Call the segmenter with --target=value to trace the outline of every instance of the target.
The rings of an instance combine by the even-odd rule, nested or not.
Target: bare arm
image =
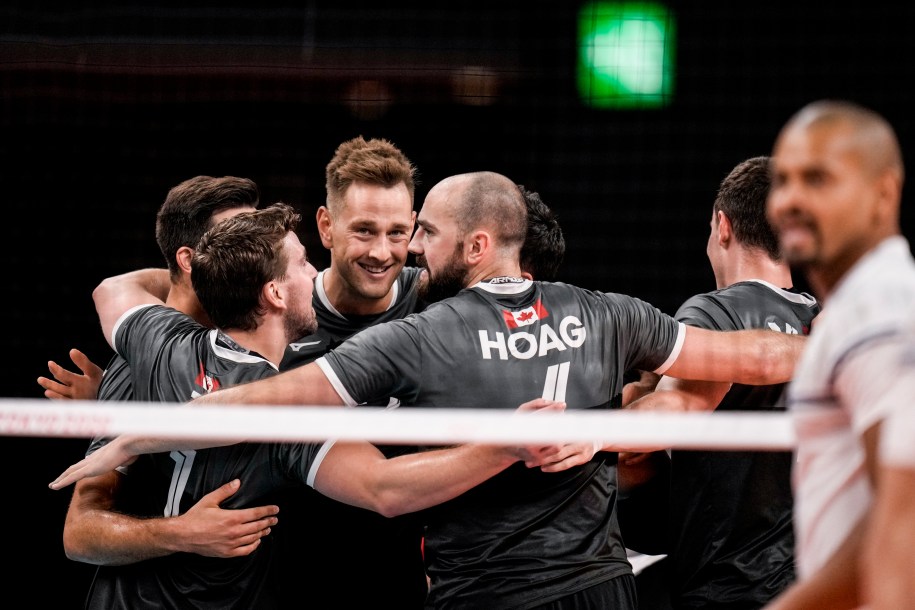
[[[665,375],[685,379],[740,383],[750,385],[767,385],[786,382],[791,379],[797,361],[806,342],[806,337],[802,335],[791,335],[772,330],[760,329],[733,331],[713,331],[686,325],[686,335],[680,354],[671,366],[665,371]]]
[[[863,594],[869,610],[894,610],[907,607],[915,598],[915,554],[911,545],[915,538],[915,469],[910,467],[886,465],[881,468],[879,489],[859,568],[861,572]]]
[[[732,383],[722,382],[687,380],[664,376],[660,379],[654,392],[646,394],[629,404],[627,408],[643,411],[673,411],[677,412],[700,411],[714,411],[730,388]]]
[[[105,279],[93,291],[93,298],[105,338],[111,344],[114,325],[124,313],[133,307],[145,304],[164,304],[171,286],[167,269],[142,269]]]
[[[658,374],[648,371],[639,371],[639,380],[630,382],[623,387],[622,394],[622,406],[626,407],[632,402],[653,391],[654,391],[661,378]]]
[[[678,412],[701,411],[712,411],[716,409],[730,388],[730,383],[685,380],[664,376],[657,382],[655,391],[643,395],[629,404],[627,408],[644,411],[669,411]],[[661,455],[667,447],[658,446],[640,448],[638,452],[630,448],[619,452],[618,469],[618,477],[621,489],[632,490],[650,481],[658,471],[657,462],[668,459],[666,455]],[[604,450],[611,451],[616,448],[611,445],[605,445]]]
[[[240,481],[234,480],[206,495],[186,513],[177,517],[138,518],[115,511],[116,495],[124,475],[112,471],[102,475],[81,480],[76,484],[65,522],[63,537],[65,553],[72,560],[99,565],[124,565],[177,552],[186,552],[215,557],[235,557],[249,554],[259,546],[261,538],[270,533],[271,526],[276,524],[277,505],[234,510],[221,509],[218,505],[237,491]]]
[[[235,386],[204,395],[188,402],[184,407],[211,404],[290,404],[343,406],[343,401],[319,367],[314,362],[271,377]],[[116,438],[90,455],[68,468],[49,484],[50,489],[59,490],[82,479],[102,474],[128,464],[138,455],[184,449],[200,449],[231,444],[217,439],[165,439],[123,435]]]
[[[231,387],[198,397],[187,404],[194,405],[233,405],[240,404],[261,405],[270,404],[274,405],[329,406],[343,406],[344,402],[319,366],[313,362],[264,379]]]
[[[523,457],[520,448],[465,444],[450,448],[400,456],[388,459],[375,447],[368,443],[336,443],[330,450],[319,468],[315,481],[315,489],[323,494],[342,502],[376,511],[390,517],[427,508],[452,499],[500,472]],[[564,408],[566,404],[537,398],[521,406],[521,410],[543,409],[552,410]]]
[[[39,377],[37,382],[45,390],[44,394],[48,399],[96,400],[98,391],[104,371],[78,349],[70,349],[69,354],[71,359],[82,374],[75,373],[64,368],[53,361],[48,361],[48,368],[54,379]]]

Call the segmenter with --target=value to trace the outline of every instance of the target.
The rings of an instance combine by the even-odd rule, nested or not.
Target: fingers
[[[71,466],[62,473],[53,481],[49,484],[49,488],[56,490],[62,489],[85,477],[82,474],[85,459]]]
[[[251,554],[260,545],[262,536],[259,536],[248,544],[243,544],[222,555],[223,558],[239,557]],[[270,533],[269,528],[263,533],[264,537]]]
[[[69,353],[71,359],[84,374],[92,378],[101,379],[104,371],[87,357],[87,356],[78,349],[72,348]]]
[[[48,361],[48,368],[55,379],[50,379],[46,377],[39,377],[37,381],[40,386],[46,390],[44,394],[47,398],[54,399],[67,399],[72,397],[72,390],[71,386],[74,382],[77,375],[59,365],[53,361]]]
[[[38,377],[37,380],[38,384],[44,389],[44,396],[50,399],[60,400],[68,398],[65,394],[68,390],[67,386],[65,386],[53,380],[43,377]]]
[[[200,501],[202,503],[206,502],[218,505],[236,492],[240,486],[240,479],[234,479],[211,492],[205,495]]]
[[[600,443],[571,443],[563,445],[554,445],[537,448],[528,448],[532,458],[524,463],[529,467],[540,467],[543,472],[558,472],[584,464],[591,460],[600,446]]]
[[[517,410],[517,412],[528,412],[559,411],[563,411],[566,407],[566,403],[542,398],[538,398],[521,404]]]

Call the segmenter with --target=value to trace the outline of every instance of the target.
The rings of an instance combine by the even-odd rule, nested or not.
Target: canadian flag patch
[[[221,387],[218,379],[207,374],[205,370],[202,362],[199,362],[199,371],[195,379],[196,385],[204,390],[205,393],[210,393],[216,391]]]
[[[503,310],[503,315],[506,323],[509,328],[515,328],[530,325],[541,319],[548,317],[549,313],[542,305],[539,298],[533,306],[516,311]]]

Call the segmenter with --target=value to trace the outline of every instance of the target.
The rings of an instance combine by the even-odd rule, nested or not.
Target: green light
[[[674,73],[675,26],[672,13],[665,5],[649,2],[589,2],[579,12],[579,51],[577,80],[580,97],[587,105],[598,108],[653,108],[665,106],[672,100]]]

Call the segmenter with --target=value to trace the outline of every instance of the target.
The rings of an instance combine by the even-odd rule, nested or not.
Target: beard
[[[287,339],[287,343],[312,334],[317,330],[318,326],[315,310],[310,302],[302,306],[298,299],[294,299],[288,312],[284,320],[284,326]]]
[[[418,287],[418,297],[427,303],[433,303],[454,296],[465,287],[465,280],[467,273],[467,267],[460,262],[456,252],[442,269],[433,275],[427,264],[424,256],[417,256],[417,264],[426,270],[427,276],[427,281]]]

